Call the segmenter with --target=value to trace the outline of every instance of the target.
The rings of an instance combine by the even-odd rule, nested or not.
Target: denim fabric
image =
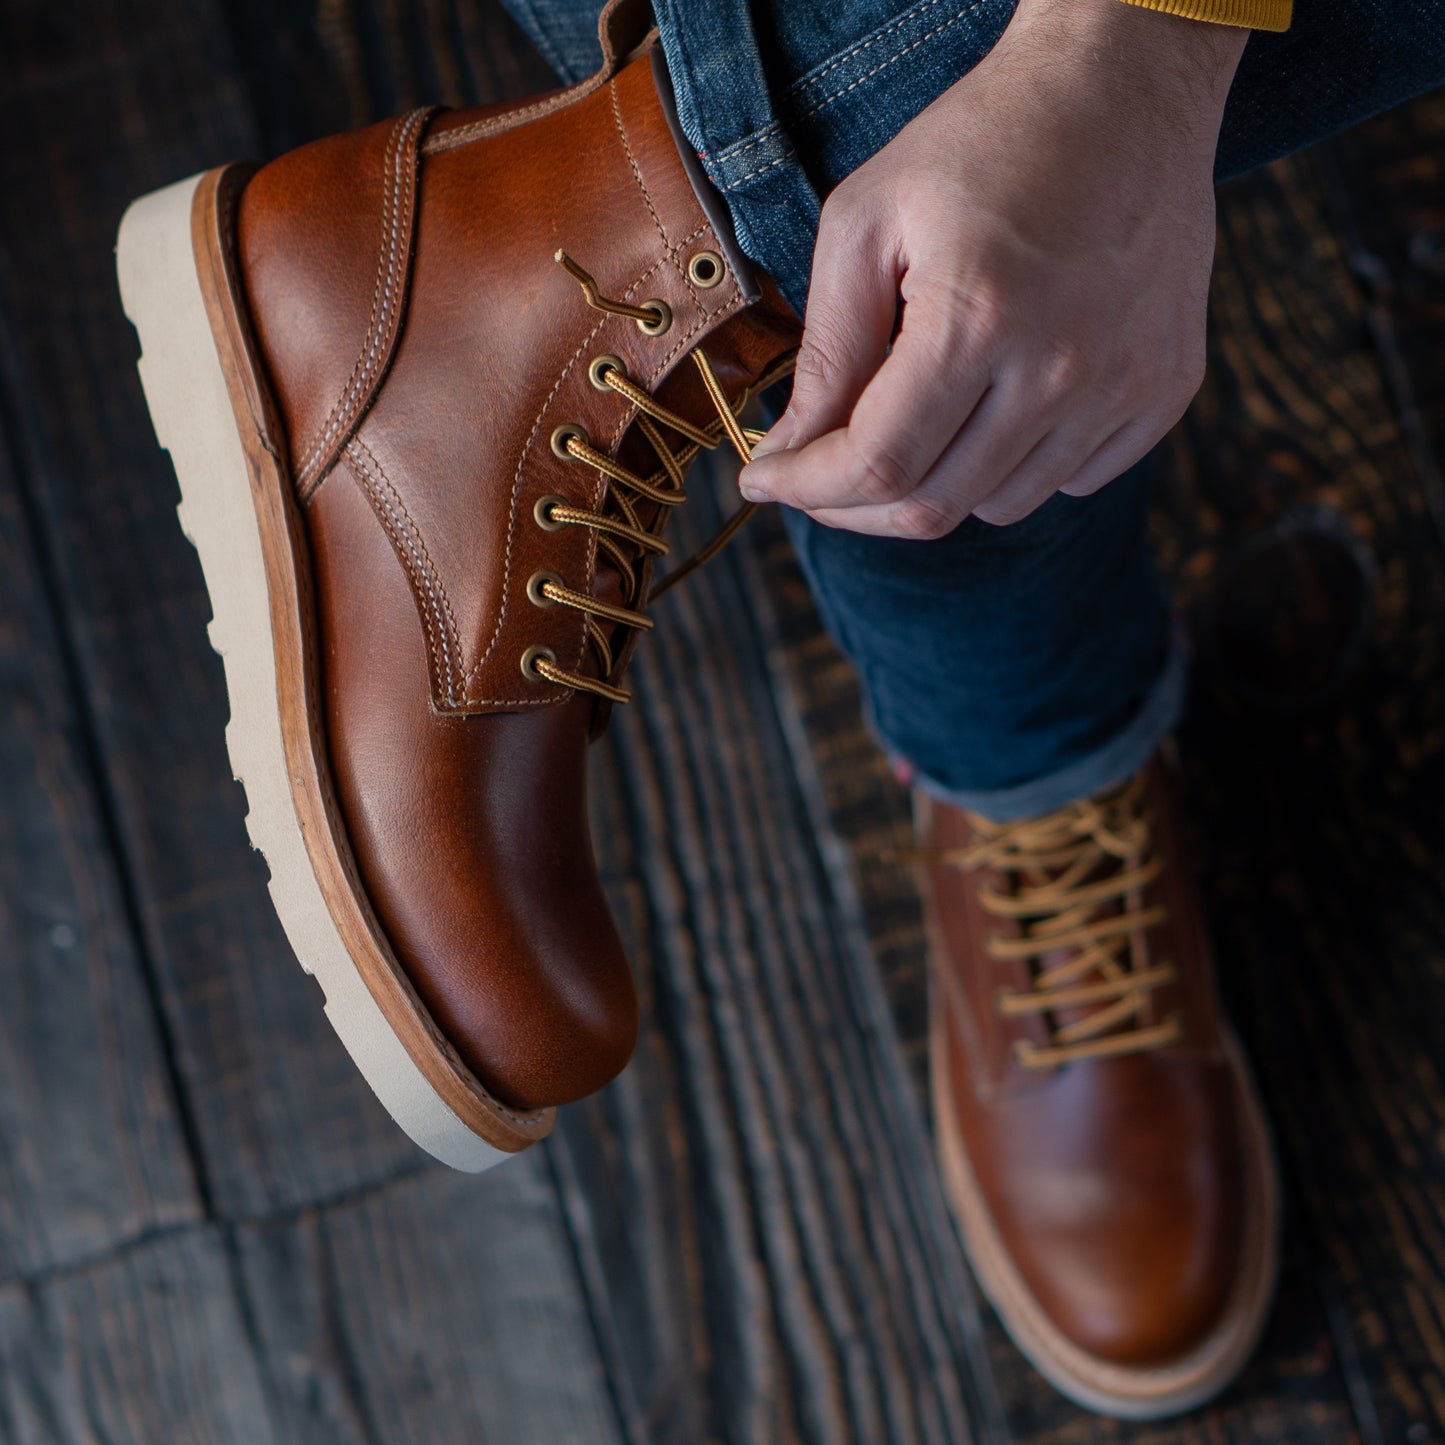
[[[827,626],[860,672],[873,727],[888,750],[911,764],[927,790],[1001,820],[1047,811],[1132,774],[1172,729],[1182,708],[1185,670],[1166,599],[1147,552],[1144,523],[1152,464],[1146,461],[1089,499],[1056,497],[1032,516],[1005,529],[970,520],[939,542],[904,542],[830,530],[789,512],[789,529]],[[730,207],[741,248],[767,270],[802,314],[822,197],[988,52],[1010,20],[1016,0],[653,0],[683,129]],[[1215,167],[1220,180],[1276,158],[1445,81],[1445,28],[1439,0],[1301,0],[1288,33],[1252,35],[1231,93]],[[597,67],[596,0],[503,0],[566,80],[581,78]]]
[[[793,541],[829,630],[859,670],[873,729],[895,756],[919,769],[930,791],[998,819],[1032,816],[1137,772],[1178,720],[1186,672],[1165,594],[1145,541],[1146,499],[1156,468],[1149,457],[1090,499],[1057,495],[1024,520],[1002,529],[970,518],[946,538],[931,542],[876,538],[816,525],[799,513],[787,512]]]

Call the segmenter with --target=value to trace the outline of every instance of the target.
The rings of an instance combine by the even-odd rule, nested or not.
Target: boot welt
[[[255,352],[234,264],[234,203],[254,167],[228,166],[193,177],[135,201],[122,219],[116,248],[122,303],[141,340],[140,376],[158,438],[171,455],[181,489],[180,524],[198,553],[214,611],[209,636],[224,665],[232,715],[225,735],[234,773],[247,793],[249,838],[268,860],[273,905],[301,965],[322,987],[331,1024],[378,1098],[414,1142],[442,1161],[467,1173],[483,1171],[548,1134],[556,1111],[515,1112],[488,1094],[428,1015],[379,926],[361,883],[332,786],[325,735],[308,549],[269,390]]]
[[[1092,1412],[1120,1419],[1151,1420],[1182,1414],[1206,1403],[1230,1384],[1251,1357],[1270,1315],[1278,1274],[1280,1204],[1272,1141],[1243,1052],[1230,1028],[1222,1032],[1241,1107],[1239,1124],[1244,1147],[1245,1222],[1240,1267],[1231,1297],[1214,1331],[1185,1356],[1158,1366],[1130,1367],[1097,1358],[1078,1346],[1054,1324],[1011,1259],[993,1220],[964,1148],[952,1098],[940,1009],[932,1008],[930,1063],[937,1152],[944,1185],[976,1279],[1017,1348],[1061,1394]]]

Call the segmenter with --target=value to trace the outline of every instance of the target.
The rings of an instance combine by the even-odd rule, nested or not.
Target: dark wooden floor
[[[408,1145],[355,1078],[274,923],[221,744],[227,710],[198,565],[174,522],[175,483],[147,425],[110,269],[114,225],[131,195],[225,158],[264,154],[420,100],[489,97],[545,84],[545,71],[482,0],[12,0],[0,10],[0,829],[0,1440],[7,1445],[321,1445],[561,1445],[840,1442],[1426,1445],[1445,1442],[1445,543],[1445,98],[1430,99],[1224,193],[1212,379],[1176,439],[1157,532],[1200,653],[1195,702],[1184,746],[1225,984],[1276,1116],[1289,1193],[1287,1277],[1261,1357],[1219,1407],[1181,1423],[1131,1428],[1093,1420],[1059,1401],[1013,1352],[971,1287],[932,1172],[922,1093],[922,944],[910,880],[877,856],[906,835],[906,807],[859,724],[855,682],[828,645],[775,522],[765,521],[666,604],[636,666],[639,695],[595,753],[594,818],[606,880],[635,959],[647,1020],[637,1062],[617,1086],[565,1115],[552,1142],[482,1180],[450,1175]],[[717,511],[700,480],[684,537],[705,536]]]

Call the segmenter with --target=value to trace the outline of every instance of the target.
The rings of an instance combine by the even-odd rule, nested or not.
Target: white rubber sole
[[[470,1130],[439,1095],[394,1031],[348,951],[316,875],[293,800],[281,716],[266,567],[248,463],[200,284],[192,237],[193,200],[204,176],[196,176],[135,201],[124,215],[117,240],[117,268],[124,309],[141,339],[139,372],[159,442],[170,454],[180,483],[180,524],[199,554],[213,608],[209,639],[223,661],[232,714],[225,734],[233,771],[247,793],[247,833],[270,867],[270,895],[300,965],[322,986],[327,1017],[372,1090],[401,1128],[427,1152],[458,1171],[481,1172],[512,1156]]]

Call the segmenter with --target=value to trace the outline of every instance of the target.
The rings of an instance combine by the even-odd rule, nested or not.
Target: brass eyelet
[[[529,578],[526,588],[527,597],[536,606],[542,608],[550,608],[558,604],[556,600],[546,595],[544,588],[549,583],[557,587],[565,588],[565,582],[558,574],[545,570],[538,570]]]
[[[556,665],[556,656],[553,650],[545,646],[535,645],[527,648],[520,659],[520,669],[524,677],[533,682],[547,683],[549,679],[536,670],[536,662],[541,661]]]
[[[703,289],[710,289],[720,284],[725,274],[724,262],[718,253],[708,250],[703,250],[694,255],[689,262],[687,272],[689,278],[693,285]]]
[[[600,391],[607,392],[612,390],[605,378],[608,371],[615,371],[625,379],[626,369],[620,358],[610,354],[602,354],[593,359],[588,368],[588,377],[593,387]]]
[[[638,318],[636,324],[643,333],[649,336],[660,336],[670,329],[673,319],[671,308],[661,299],[654,298],[641,303],[643,308],[653,311],[656,316],[656,321],[648,321]]]
[[[560,531],[569,524],[553,519],[550,514],[552,507],[567,505],[566,499],[556,494],[548,494],[539,498],[534,505],[534,519],[539,527],[547,531]]]
[[[551,436],[551,450],[559,457],[566,460],[574,460],[567,448],[568,441],[575,438],[584,444],[589,444],[590,440],[585,430],[576,424],[564,423],[555,428]]]

